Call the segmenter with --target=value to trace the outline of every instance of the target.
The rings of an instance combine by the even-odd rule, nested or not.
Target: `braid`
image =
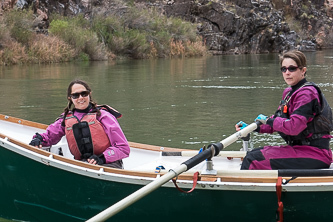
[[[97,108],[97,103],[92,100],[89,102],[91,103],[94,110],[96,110],[97,114],[97,116],[100,116],[101,114],[100,110]]]
[[[67,115],[71,109],[71,105],[73,104],[71,100],[69,100],[67,106],[64,110],[64,113],[63,120],[61,125],[64,126],[65,126],[65,120]]]

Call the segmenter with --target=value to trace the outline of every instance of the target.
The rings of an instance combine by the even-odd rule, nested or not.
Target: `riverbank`
[[[48,15],[42,12],[37,13],[37,17],[32,8],[22,9],[11,9],[4,11],[0,17],[0,65],[6,65],[30,63],[52,63],[85,60],[93,61],[108,60],[125,57],[140,59],[201,56],[205,55],[207,51],[202,39],[197,33],[195,24],[177,18],[164,16],[156,9],[139,8],[126,5],[125,9],[122,14],[119,11],[103,16],[97,14],[89,19],[84,18],[84,14],[80,14],[74,17],[68,16],[63,16],[55,13]]]
[[[282,0],[249,1],[245,0],[192,1],[154,0],[145,1],[139,0],[130,1],[126,0],[80,0],[76,1],[70,0],[57,1],[51,0],[38,0],[34,1],[22,0],[5,0],[0,3],[0,65],[6,65],[26,63],[51,63],[84,60],[108,60],[122,57],[140,59],[202,56],[208,53],[216,55],[227,54],[249,54],[278,53],[295,48],[302,51],[312,51],[333,48],[333,0],[322,1]]]

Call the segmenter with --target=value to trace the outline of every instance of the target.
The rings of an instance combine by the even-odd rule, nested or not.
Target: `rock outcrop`
[[[282,51],[296,48],[305,51],[312,51],[320,49],[333,47],[333,31],[331,27],[333,26],[333,0],[314,0],[310,1],[300,0],[152,0],[148,1],[144,0],[135,0],[134,2],[138,4],[143,4],[147,7],[155,7],[159,9],[167,16],[181,17],[183,19],[191,22],[197,24],[198,32],[203,38],[210,51],[214,54],[231,54],[280,52]],[[88,19],[97,13],[107,14],[107,12],[121,10],[126,10],[125,4],[119,0],[61,0],[57,1],[51,0],[8,0],[0,2],[0,12],[14,6],[22,8],[32,5],[36,16],[34,24],[34,28],[38,31],[45,33],[49,23],[48,18],[49,13],[57,13],[68,16],[74,16],[78,14],[83,14]]]
[[[291,1],[275,0],[270,1],[260,0],[232,0],[210,1],[205,0],[197,1],[176,1],[168,2],[164,7],[167,15],[180,17],[198,24],[198,31],[204,38],[208,46],[215,54],[236,53],[255,53],[278,52],[295,48],[305,51],[313,51],[319,49],[332,47],[333,33],[332,28],[332,1],[317,0],[313,2],[296,0]]]

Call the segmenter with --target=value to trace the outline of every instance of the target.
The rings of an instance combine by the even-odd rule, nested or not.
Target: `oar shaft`
[[[194,156],[198,154],[198,151],[196,151],[192,150],[194,151],[190,151],[172,152],[162,152],[162,156],[165,157],[179,156],[186,157],[190,157]],[[246,151],[221,151],[216,157],[228,157],[241,158],[245,156],[246,155]]]
[[[209,159],[213,157],[214,151],[212,149],[214,148],[210,147],[212,148],[207,149],[196,155],[184,162],[182,163],[185,164],[187,166],[187,170],[190,169],[203,161],[207,159]]]
[[[183,164],[170,171],[166,174],[138,190],[120,201],[103,211],[86,221],[89,222],[94,222],[98,221],[101,222],[106,220],[129,206],[158,188],[176,176],[187,170],[187,166]]]
[[[237,140],[243,137],[245,137],[250,133],[256,129],[257,129],[259,123],[253,123],[247,126],[243,129],[233,134],[225,139],[219,142],[222,143],[223,147],[224,148],[228,146]]]
[[[176,168],[171,170],[166,174],[161,177],[156,179],[152,182],[118,202],[90,219],[86,222],[93,222],[97,221],[101,222],[106,220],[119,212],[153,191],[167,182],[174,177],[182,173],[195,166],[206,159],[211,159],[216,152],[214,146],[211,147],[196,155],[186,161]],[[247,136],[247,135],[258,127],[258,123],[252,123],[243,129],[237,132],[225,139],[220,142],[222,145],[217,149],[222,149],[227,146],[234,142],[240,138]]]

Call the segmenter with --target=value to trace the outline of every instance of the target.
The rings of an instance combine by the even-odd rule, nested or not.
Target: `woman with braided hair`
[[[91,94],[91,89],[85,81],[81,80],[73,80],[68,87],[67,94],[68,104],[63,113],[54,123],[48,126],[45,133],[41,134],[37,133],[29,144],[37,147],[50,146],[58,143],[64,135],[66,137],[70,151],[75,159],[85,161],[91,164],[97,164],[117,168],[123,168],[122,159],[128,157],[130,152],[130,148],[126,138],[117,120],[122,115],[110,107],[105,105],[101,106],[97,105],[93,100]]]

